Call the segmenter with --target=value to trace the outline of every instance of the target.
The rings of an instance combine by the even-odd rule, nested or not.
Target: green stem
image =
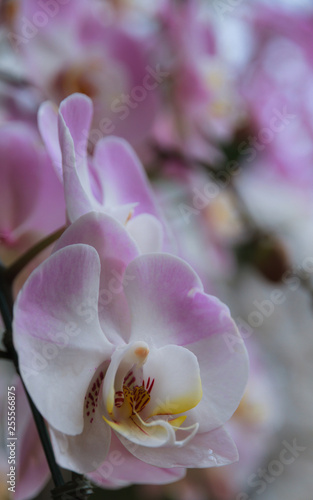
[[[20,273],[27,264],[33,260],[36,256],[53,243],[62,235],[66,228],[67,227],[63,227],[41,240],[31,248],[16,261],[10,266],[2,271],[4,275],[7,282],[11,284],[19,273]]]

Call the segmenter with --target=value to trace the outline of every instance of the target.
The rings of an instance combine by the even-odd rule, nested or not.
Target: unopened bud
[[[259,240],[256,249],[252,263],[265,278],[272,282],[278,283],[281,281],[284,274],[290,266],[288,262],[288,257],[286,251],[281,242],[274,237],[270,236]]]

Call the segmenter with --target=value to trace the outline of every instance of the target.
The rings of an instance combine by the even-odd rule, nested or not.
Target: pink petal
[[[118,487],[123,487],[132,484],[167,484],[183,478],[186,472],[184,468],[171,468],[165,469],[152,466],[138,459],[124,447],[112,432],[111,446],[106,461],[98,467],[97,471],[87,475],[90,479],[100,486],[107,488]],[[131,445],[136,448],[138,445]]]
[[[10,239],[14,239],[14,231],[24,224],[36,208],[41,186],[40,155],[36,146],[36,137],[31,129],[20,124],[2,126],[0,137],[0,154],[1,158],[0,181],[1,188],[0,205],[0,236]]]
[[[200,279],[190,266],[182,260],[168,254],[151,254],[139,256],[127,267],[126,273],[135,278],[125,286],[125,293],[130,307],[132,319],[132,327],[131,340],[145,340],[150,346],[161,347],[168,344],[174,344],[184,346],[202,339],[207,338],[219,332],[231,322],[227,307],[217,299],[204,293]]]
[[[207,432],[227,422],[237,408],[242,397],[247,383],[249,366],[247,353],[244,344],[236,327],[230,319],[224,329],[207,339],[203,339],[193,344],[188,345],[188,349],[196,355],[200,366],[200,371],[203,389],[203,397],[198,406],[189,412],[190,417],[200,424],[199,432]],[[237,348],[231,350],[225,339],[225,334],[231,334],[232,338],[236,340],[235,346]]]
[[[81,179],[86,183],[89,179],[88,175],[87,156],[87,145],[93,110],[92,100],[84,94],[75,93],[62,101],[59,108],[59,114],[62,120],[68,129],[73,141],[77,170]]]
[[[107,338],[115,344],[119,344],[122,340],[127,341],[130,333],[130,326],[128,308],[122,285],[123,279],[127,282],[132,281],[133,277],[125,273],[126,266],[138,255],[139,251],[134,242],[129,236],[126,230],[121,224],[111,217],[100,213],[92,212],[83,216],[69,227],[57,243],[55,250],[77,243],[85,243],[94,247],[97,251],[99,255],[101,264],[99,310],[99,317],[101,326],[106,333]]]
[[[58,111],[56,107],[52,102],[47,101],[42,103],[39,109],[38,114],[38,127],[43,141],[46,147],[46,149],[51,159],[57,175],[60,181],[63,183],[62,165],[62,158],[59,140],[58,131]]]
[[[235,411],[243,394],[248,376],[248,359],[246,349],[235,324],[231,318],[227,307],[215,298],[203,293],[200,280],[190,267],[178,258],[164,254],[155,255],[151,254],[138,257],[128,267],[125,272],[135,277],[124,290],[130,307],[132,322],[132,331],[130,340],[143,340],[150,346],[161,347],[168,344],[174,344],[184,346],[195,354],[199,362],[203,393],[203,397],[199,404],[188,413],[192,416],[192,422],[200,423],[200,431],[205,432],[213,429],[225,423]],[[230,336],[234,344],[232,349],[228,342]]]
[[[83,428],[83,414],[84,396],[95,370],[101,363],[110,358],[112,348],[102,332],[98,318],[97,309],[99,290],[100,264],[98,255],[92,247],[85,245],[73,245],[56,252],[32,273],[19,294],[15,304],[13,328],[14,344],[18,353],[21,373],[27,388],[38,409],[54,428],[62,432],[72,435],[81,433]],[[47,388],[43,392],[42,387]]]
[[[115,137],[109,137],[99,141],[96,147],[94,157],[94,163],[102,182],[105,200],[105,204],[109,206],[116,206],[131,203],[138,203],[134,210],[134,215],[145,213],[149,213],[158,217],[159,215],[152,191],[142,165],[132,148],[126,141],[121,138]]]
[[[48,234],[58,229],[66,224],[66,210],[63,185],[57,176],[55,170],[52,166],[50,159],[45,151],[41,151],[40,159],[41,181],[41,187],[36,205],[36,209],[29,220],[28,226],[35,229],[43,234]]]
[[[82,215],[94,209],[99,205],[92,193],[89,179],[86,171],[84,171],[84,175],[80,176],[77,169],[77,165],[74,142],[69,130],[61,114],[59,117],[59,137],[62,154],[62,161],[64,185],[64,189],[67,211],[69,219],[72,223]]]
[[[62,156],[62,163],[65,195],[67,210],[70,221],[74,221],[82,215],[92,210],[102,208],[101,204],[94,195],[92,189],[92,183],[93,179],[89,172],[87,158],[87,146],[89,130],[93,111],[92,101],[86,95],[76,93],[63,100],[59,109],[59,137]]]

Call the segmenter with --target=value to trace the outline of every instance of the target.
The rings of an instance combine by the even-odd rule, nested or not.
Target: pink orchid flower
[[[39,127],[44,141],[52,159],[58,176],[63,181],[68,218],[72,222],[84,214],[94,210],[110,214],[126,225],[130,233],[137,241],[143,252],[163,250],[168,248],[170,238],[168,229],[158,208],[143,167],[132,148],[124,139],[112,136],[101,140],[97,143],[93,157],[87,156],[87,147],[93,109],[92,100],[83,94],[73,94],[61,103],[59,110],[58,119],[54,105],[50,102],[44,103],[39,110],[38,119]]]
[[[164,483],[179,479],[184,473],[184,468],[220,466],[237,460],[237,450],[230,436],[222,427],[235,411],[242,396],[247,379],[247,354],[241,338],[227,307],[216,298],[204,293],[200,279],[190,266],[180,259],[169,254],[153,253],[141,255],[138,247],[123,225],[108,215],[89,212],[72,224],[58,241],[53,254],[32,273],[17,298],[14,311],[14,344],[19,356],[21,374],[33,400],[48,423],[57,461],[62,466],[90,476],[96,482],[104,486],[123,486],[130,483]],[[235,349],[229,350],[225,334],[239,340]]]
[[[0,142],[0,154],[1,158],[0,181],[1,188],[0,205],[0,243],[7,247],[13,247],[24,234],[31,232],[39,234],[46,234],[58,228],[65,222],[64,211],[64,197],[62,191],[62,186],[59,182],[52,167],[50,160],[41,144],[38,135],[33,127],[20,122],[11,122],[1,127]]]

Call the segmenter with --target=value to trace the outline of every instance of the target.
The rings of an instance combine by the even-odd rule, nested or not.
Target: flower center
[[[115,407],[123,409],[123,413],[126,413],[130,416],[139,413],[143,410],[150,400],[150,394],[152,390],[154,383],[154,378],[151,382],[149,377],[146,385],[144,379],[141,385],[136,384],[136,377],[133,370],[130,370],[124,378],[123,383],[123,391],[115,391]]]
[[[182,446],[194,436],[199,426],[198,422],[182,427],[187,415],[181,415],[197,405],[202,398],[201,381],[197,363],[192,376],[192,383],[188,382],[189,373],[181,387],[176,388],[176,382],[180,381],[171,362],[172,354],[178,353],[183,362],[186,358],[185,349],[181,347],[169,346],[161,352],[156,350],[151,353],[148,363],[146,364],[149,354],[149,348],[146,343],[137,341],[123,349],[116,349],[112,356],[111,363],[108,368],[103,390],[106,407],[105,412],[102,416],[103,420],[119,435],[134,443],[147,447],[158,447],[163,444]],[[157,372],[157,364],[162,371],[163,358],[165,358],[168,373]]]
[[[87,67],[79,64],[74,64],[68,68],[61,71],[58,75],[55,82],[56,87],[60,91],[62,95],[66,96],[71,94],[75,92],[79,92],[87,95],[92,98],[99,94],[95,84],[91,78],[98,69],[99,65],[96,61],[90,61]]]

